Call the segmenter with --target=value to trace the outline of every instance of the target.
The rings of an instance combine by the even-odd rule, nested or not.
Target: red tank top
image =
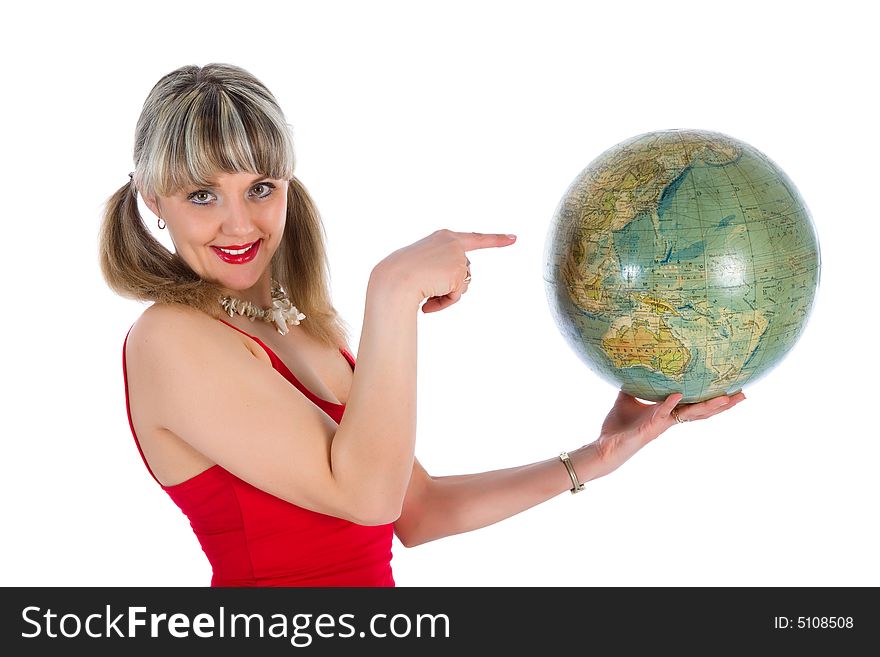
[[[126,336],[123,346],[123,372],[128,420],[138,450],[148,471],[186,516],[213,569],[211,586],[395,586],[390,563],[393,525],[366,526],[299,507],[252,486],[216,464],[180,484],[165,486],[158,482],[143,454],[131,420],[125,357]],[[257,338],[224,321],[219,320],[257,342],[269,355],[273,367],[338,424],[343,416],[345,406],[320,399],[303,385],[272,350]],[[339,348],[354,370],[354,357],[345,348]]]

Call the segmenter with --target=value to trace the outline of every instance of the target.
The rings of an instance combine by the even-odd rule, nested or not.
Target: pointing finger
[[[456,237],[462,241],[465,251],[508,246],[514,243],[516,239],[516,235],[508,234],[481,233],[473,232],[467,233],[463,232],[452,232]]]

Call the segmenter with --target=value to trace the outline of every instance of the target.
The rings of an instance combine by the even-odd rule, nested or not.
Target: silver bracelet
[[[571,479],[573,487],[569,490],[573,495],[585,489],[584,488],[584,484],[579,482],[569,456],[567,452],[564,451],[558,456],[565,466]]]

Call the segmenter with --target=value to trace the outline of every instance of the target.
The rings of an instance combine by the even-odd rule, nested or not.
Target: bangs
[[[279,179],[291,179],[294,174],[294,153],[291,135],[283,116],[272,98],[255,94],[253,89],[230,88],[211,83],[193,87],[158,116],[145,151],[152,155],[140,172],[139,188],[144,192],[168,196],[190,187],[204,187],[219,173],[247,173]]]

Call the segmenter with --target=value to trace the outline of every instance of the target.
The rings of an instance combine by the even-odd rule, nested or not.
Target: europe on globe
[[[594,159],[573,181],[558,204],[547,235],[544,254],[544,284],[554,321],[570,347],[591,370],[622,391],[644,400],[661,401],[674,392],[682,392],[685,404],[725,394],[733,394],[771,371],[792,348],[804,330],[812,308],[820,276],[820,254],[817,236],[809,211],[792,181],[773,161],[753,147],[724,134],[700,130],[667,130],[642,134],[615,145]]]

